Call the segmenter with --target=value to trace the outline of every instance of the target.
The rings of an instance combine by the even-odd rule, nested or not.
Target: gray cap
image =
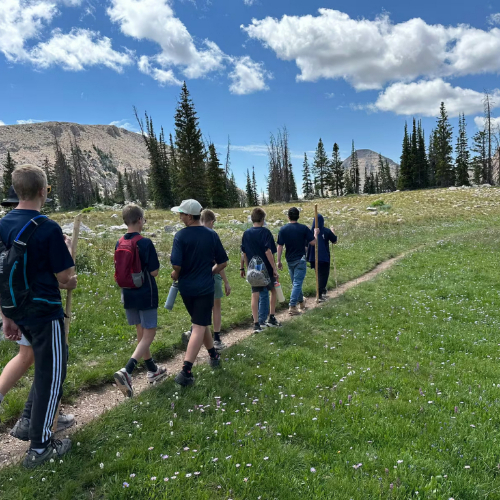
[[[197,201],[193,199],[189,199],[187,200],[183,200],[180,206],[172,207],[171,211],[179,213],[182,213],[195,216],[201,214],[202,208],[201,204]]]

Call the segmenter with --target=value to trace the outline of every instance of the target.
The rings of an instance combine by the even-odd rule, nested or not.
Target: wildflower
[[[164,479],[164,482],[168,482],[169,480],[168,476],[167,478],[166,476]]]
[[[227,460],[229,459],[233,457],[230,455],[226,457],[226,461]]]
[[[353,468],[356,470],[362,466],[362,463],[357,463],[359,464],[353,465]]]
[[[317,470],[313,467],[311,467],[310,470],[311,473],[315,473],[316,471]]]
[[[247,467],[251,467],[252,464],[246,464]]]
[[[117,452],[116,455],[117,458],[121,457],[120,456],[120,452]]]
[[[214,458],[213,457],[212,462],[217,462],[218,460],[218,458]]]
[[[125,482],[124,481],[123,486],[124,488],[128,488],[129,487],[129,483]]]
[[[168,459],[170,457],[168,455],[164,455],[160,458],[164,459]]]
[[[156,481],[157,477],[156,476],[152,476],[151,479],[151,481]]]
[[[351,402],[352,398],[352,396],[350,395],[348,395],[348,401]]]
[[[467,465],[463,468],[468,469],[470,469],[470,467],[471,466]]]
[[[195,474],[194,475],[196,476],[200,475],[200,472],[198,471],[193,473]]]
[[[154,447],[149,447],[148,450],[150,451],[154,449]]]
[[[240,466],[239,462],[237,465],[236,463],[236,467],[239,468]]]
[[[397,460],[397,462],[398,464],[403,463],[403,460]]]
[[[189,449],[189,447],[184,447],[184,449],[183,447],[184,451],[188,451]]]
[[[267,457],[264,457],[264,460],[268,460],[269,457],[265,456]]]
[[[188,478],[192,476],[192,474],[190,473],[188,473],[184,476]]]
[[[136,475],[137,474],[134,473],[130,474],[130,478],[134,478]]]
[[[104,467],[104,463],[100,463],[100,468],[103,469]]]

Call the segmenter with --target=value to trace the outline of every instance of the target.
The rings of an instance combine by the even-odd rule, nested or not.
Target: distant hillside
[[[357,151],[359,167],[361,182],[361,188],[364,184],[365,172],[365,167],[369,175],[372,171],[374,174],[379,171],[379,155],[380,154],[368,149],[361,149]],[[384,162],[388,160],[392,175],[394,176],[399,165],[389,158],[382,156]],[[351,156],[349,156],[343,163],[342,165],[345,170],[349,169],[351,164]]]
[[[54,136],[69,159],[70,147],[70,141],[76,141],[87,158],[93,180],[103,185],[105,178],[110,187],[114,185],[118,171],[133,170],[145,171],[149,166],[148,153],[141,135],[116,126],[106,125],[82,125],[74,123],[56,122],[45,122],[33,124],[0,126],[0,173],[2,169],[8,150],[17,164],[30,163],[41,166],[46,156],[52,164],[54,160]]]

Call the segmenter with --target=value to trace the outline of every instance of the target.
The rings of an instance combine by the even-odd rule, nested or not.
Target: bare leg
[[[275,314],[277,297],[277,293],[275,288],[273,287],[271,291],[270,310],[270,314],[273,315]]]
[[[207,326],[205,329],[204,340],[204,344],[207,349],[208,350],[214,347],[214,343],[210,327]]]
[[[139,340],[139,327],[141,331],[140,335],[140,339],[136,348],[132,356],[132,358],[137,361],[142,358],[146,360],[151,358],[150,347],[155,337],[156,333],[156,328],[152,329],[145,329],[138,325],[137,324],[138,338]]]
[[[254,323],[258,323],[259,322],[258,317],[259,294],[259,292],[254,292],[256,293],[252,293],[251,303],[252,313]]]
[[[186,352],[185,361],[189,362],[194,363],[203,343],[209,348],[213,347],[213,340],[210,332],[210,328],[208,327],[192,324],[192,331],[187,348]],[[210,347],[206,345],[211,343]],[[209,339],[207,337],[207,331],[208,335]]]
[[[20,348],[19,353],[7,363],[0,376],[0,394],[5,396],[9,391],[21,378],[27,371],[34,362],[34,356],[32,346],[25,346],[21,345]]]
[[[214,331],[216,332],[220,332],[221,328],[221,299],[214,299],[213,314],[213,319]]]

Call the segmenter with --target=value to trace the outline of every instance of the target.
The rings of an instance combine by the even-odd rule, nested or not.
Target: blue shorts
[[[148,329],[153,329],[157,328],[158,309],[141,310],[135,309],[125,309],[126,315],[129,325],[136,325],[140,324],[143,328]]]

